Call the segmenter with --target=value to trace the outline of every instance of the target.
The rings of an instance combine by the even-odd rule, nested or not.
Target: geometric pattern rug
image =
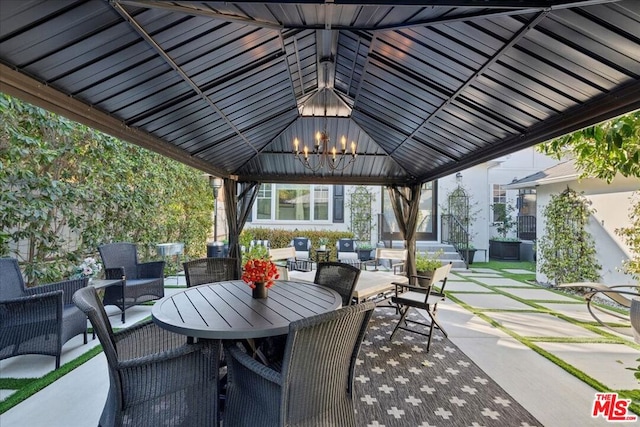
[[[463,427],[496,426],[517,427],[542,426],[537,420],[491,379],[458,348],[436,329],[431,343],[430,352],[426,352],[426,337],[400,330],[390,342],[389,337],[399,318],[392,309],[376,309],[359,353],[358,364],[355,371],[354,394],[358,425],[363,427],[402,426],[431,427],[448,426]],[[410,317],[424,319],[415,309]]]

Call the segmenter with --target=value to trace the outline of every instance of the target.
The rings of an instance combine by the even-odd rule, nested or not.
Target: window
[[[256,201],[256,216],[255,216],[258,220],[265,219],[271,219],[271,198],[272,184],[262,184],[259,189]]]
[[[290,184],[262,184],[259,190],[254,209],[256,220],[274,221],[328,221],[329,217],[331,196],[330,191],[330,186],[322,185]]]
[[[329,186],[314,186],[314,220],[329,220]]]
[[[506,212],[506,191],[501,185],[497,184],[493,184],[493,200],[492,204],[493,216],[493,222],[503,222],[505,218]]]

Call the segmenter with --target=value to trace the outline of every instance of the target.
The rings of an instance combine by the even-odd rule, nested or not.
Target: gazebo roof
[[[216,175],[245,181],[398,184],[425,182],[636,109],[640,108],[640,2],[633,0],[498,0],[366,1],[229,2],[120,0],[56,1],[1,1],[0,6],[0,90]],[[333,142],[344,135],[357,143],[357,159],[342,172],[309,172],[292,154],[293,138],[309,143],[317,130],[325,130]]]

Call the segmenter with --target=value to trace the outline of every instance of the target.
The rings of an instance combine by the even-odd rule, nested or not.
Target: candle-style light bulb
[[[296,137],[294,140],[294,146],[296,154],[299,153],[299,141]]]
[[[305,159],[308,159],[308,147],[306,146],[304,146],[304,155]]]
[[[341,141],[342,152],[344,153],[346,149],[346,140],[345,136],[342,136]]]
[[[334,162],[336,158],[336,147],[333,147],[332,152]]]
[[[356,150],[356,146],[355,142],[352,141],[351,143],[351,147],[352,155],[355,155]]]

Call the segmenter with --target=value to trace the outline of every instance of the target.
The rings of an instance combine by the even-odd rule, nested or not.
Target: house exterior
[[[459,185],[463,186],[470,197],[470,207],[475,220],[470,226],[471,243],[481,250],[476,253],[475,261],[482,261],[486,258],[489,238],[495,234],[493,204],[506,203],[518,204],[519,189],[510,190],[504,189],[506,184],[558,163],[553,159],[538,152],[532,147],[489,162],[483,163],[455,174],[450,175],[436,181],[424,184],[421,199],[418,229],[418,248],[427,243],[439,242],[441,238],[440,225],[442,213],[447,212],[448,194]],[[262,184],[246,228],[258,227],[296,230],[314,230],[351,231],[352,196],[361,186],[298,184]],[[383,187],[371,185],[364,188],[371,193],[371,232],[367,239],[373,246],[383,241],[386,246],[402,246],[402,241],[387,194]]]
[[[632,196],[634,192],[640,190],[640,180],[636,178],[626,178],[619,175],[608,185],[605,180],[589,178],[580,179],[580,173],[576,171],[573,160],[568,160],[518,181],[507,186],[509,190],[535,189],[537,196],[537,223],[538,237],[544,236],[545,227],[545,219],[543,215],[544,210],[550,201],[552,195],[560,193],[568,187],[584,195],[592,204],[594,211],[587,226],[587,231],[594,237],[597,259],[602,264],[601,277],[602,283],[610,285],[636,285],[636,281],[629,275],[622,272],[623,261],[628,260],[631,256],[630,248],[616,235],[615,230],[619,228],[628,226],[630,222],[629,214],[632,203]],[[548,282],[548,278],[538,270],[536,279],[542,283]]]

